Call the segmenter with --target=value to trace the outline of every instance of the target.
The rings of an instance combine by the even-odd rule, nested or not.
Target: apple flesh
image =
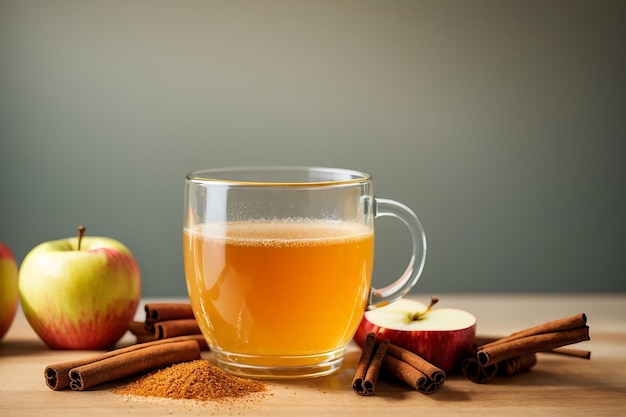
[[[42,243],[33,248],[24,258],[19,271],[19,293],[23,311],[32,328],[49,347],[55,349],[106,349],[111,347],[125,334],[129,323],[134,317],[140,300],[141,288],[140,270],[134,257],[126,246],[113,239],[102,237],[85,237],[81,236]]]
[[[445,308],[433,309],[422,315],[419,319],[415,319],[415,315],[426,311],[428,307],[417,301],[410,299],[400,299],[390,304],[365,312],[354,337],[355,341],[361,348],[368,333],[374,332],[379,340],[389,339],[391,343],[409,350],[415,353],[447,373],[459,372],[463,359],[470,355],[474,344],[476,321],[475,317],[468,312],[459,309]]]
[[[15,317],[19,300],[18,289],[18,268],[12,252],[8,246],[0,241],[0,340],[2,339],[10,327]]]

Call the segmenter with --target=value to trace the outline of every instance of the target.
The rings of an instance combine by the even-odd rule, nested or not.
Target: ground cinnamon
[[[222,401],[244,397],[257,393],[262,393],[268,391],[265,382],[243,378],[232,375],[203,359],[173,365],[144,376],[112,392],[121,395],[131,395],[149,397],[157,397],[177,399],[191,399],[201,401],[213,400]]]
[[[142,350],[149,347],[162,345],[184,341],[194,341],[201,350],[207,350],[208,348],[206,341],[202,335],[189,335],[132,345],[127,347],[117,349],[93,356],[71,361],[50,365],[45,368],[44,374],[46,385],[53,390],[61,390],[70,387],[70,372],[77,368],[112,358],[119,357],[113,366],[123,368],[126,366],[125,359],[133,352]],[[182,359],[182,356],[174,359]],[[110,374],[104,372],[105,376]],[[107,380],[112,380],[108,376]],[[150,366],[146,366],[151,370]],[[76,375],[80,378],[80,374]]]

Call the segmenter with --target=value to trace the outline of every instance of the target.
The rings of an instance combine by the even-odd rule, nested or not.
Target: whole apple
[[[473,315],[463,310],[447,308],[433,309],[415,300],[403,298],[387,305],[364,313],[360,324],[354,337],[355,342],[362,347],[368,333],[372,332],[376,333],[378,339],[389,339],[391,343],[409,350],[415,353],[447,373],[459,372],[463,359],[470,355],[474,344],[476,320]]]
[[[112,347],[126,332],[129,323],[134,317],[141,297],[141,275],[137,262],[128,248],[117,240],[104,237],[83,237],[84,228],[79,226],[79,236],[42,243],[32,249],[23,260],[19,272],[19,293],[23,311],[32,328],[49,347],[55,349],[106,349]]]
[[[2,339],[10,327],[14,319],[17,309],[19,297],[18,294],[18,268],[12,252],[8,246],[4,243],[0,241],[0,340]]]

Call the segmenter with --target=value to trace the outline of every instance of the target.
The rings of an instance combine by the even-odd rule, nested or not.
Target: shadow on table
[[[41,353],[41,352],[50,350],[42,341],[34,340],[5,340],[0,342],[0,357],[34,355]]]

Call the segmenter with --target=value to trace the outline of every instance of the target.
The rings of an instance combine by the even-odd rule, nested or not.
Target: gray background
[[[77,225],[86,224],[88,234],[112,236],[130,246],[143,272],[144,296],[184,296],[181,245],[183,178],[191,170],[218,166],[252,164],[309,164],[366,170],[375,177],[375,195],[402,201],[416,210],[427,232],[429,247],[425,270],[415,290],[424,294],[448,292],[625,292],[626,134],[626,1],[58,1],[0,0],[0,238],[12,247],[19,261],[39,242],[74,235]],[[375,284],[379,286],[399,275],[408,259],[408,238],[402,226],[385,218],[377,224]]]

